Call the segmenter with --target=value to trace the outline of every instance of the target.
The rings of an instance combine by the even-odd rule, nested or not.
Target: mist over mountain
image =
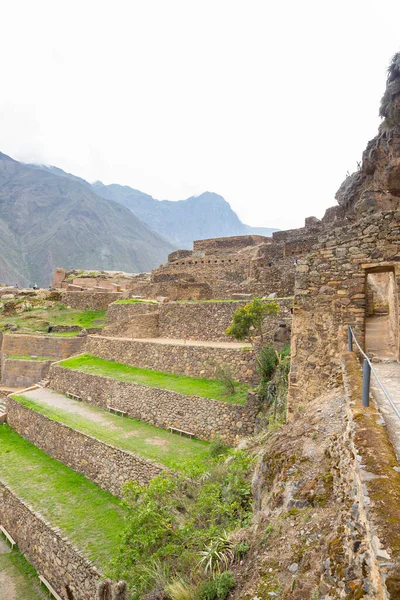
[[[105,186],[100,181],[92,185],[83,179],[54,166],[23,164],[0,152],[0,282],[31,286],[34,282],[45,287],[51,282],[55,267],[91,269],[122,270],[129,272],[148,271],[166,261],[168,253],[178,248],[191,248],[194,239],[251,234],[270,235],[274,229],[254,227],[244,225],[222,196],[209,192],[180,201],[157,200],[142,192],[129,187],[115,184]]]
[[[153,231],[124,206],[96,194],[93,188],[85,181],[55,168],[20,163],[0,152],[0,282],[47,285],[51,282],[55,267],[118,270],[130,272],[148,271],[165,261],[169,252],[175,249],[171,243]]]
[[[180,201],[156,200],[151,196],[130,187],[116,184],[106,185],[100,182],[96,182],[92,186],[99,195],[119,203],[127,207],[153,230],[167,238],[175,245],[180,248],[191,248],[194,240],[207,238],[254,234],[270,236],[277,229],[272,228],[252,227],[242,223],[227,201],[221,196],[215,193],[209,192]]]

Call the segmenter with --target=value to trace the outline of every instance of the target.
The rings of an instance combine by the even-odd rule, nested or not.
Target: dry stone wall
[[[397,298],[400,279],[400,212],[388,211],[369,215],[352,225],[335,229],[320,236],[318,244],[310,255],[304,258],[297,267],[294,316],[292,326],[292,358],[289,395],[289,404],[315,397],[330,381],[335,382],[340,378],[340,352],[347,335],[347,325],[351,325],[362,346],[365,340],[366,286],[367,273],[376,269],[393,269],[396,278]]]
[[[131,318],[141,314],[147,314],[151,312],[158,312],[161,306],[157,303],[145,302],[123,303],[114,302],[110,305],[107,311],[107,325],[113,325],[124,322],[129,321]]]
[[[85,292],[77,291],[62,291],[62,303],[73,308],[77,308],[91,310],[106,310],[109,304],[119,299],[124,297],[124,293],[120,292],[97,292],[83,291]]]
[[[257,383],[255,353],[250,347],[240,348],[201,346],[186,344],[170,344],[147,341],[109,338],[102,336],[88,336],[86,347],[86,352],[105,359],[128,364],[137,367],[163,371],[197,377],[214,378],[216,365],[229,365],[235,380],[250,384]]]
[[[249,393],[245,406],[232,404],[210,399],[184,395],[173,391],[148,387],[134,383],[118,381],[114,379],[85,373],[65,368],[53,363],[50,374],[50,387],[62,393],[71,392],[80,396],[86,402],[104,408],[110,405],[126,412],[129,416],[162,428],[175,427],[192,433],[200,439],[209,440],[218,435],[227,443],[233,445],[242,437],[253,434],[259,409],[259,401],[255,393]]]
[[[3,356],[1,367],[1,382],[3,386],[22,389],[40,381],[48,376],[51,361],[26,360],[14,359],[5,359]]]
[[[62,359],[82,352],[84,348],[85,342],[85,338],[71,337],[39,336],[31,335],[21,335],[23,334],[11,335],[3,335],[2,348],[2,353],[6,355],[19,355],[28,356],[51,357],[55,359]]]
[[[176,303],[166,303],[160,307],[159,328],[159,335],[163,338],[188,339],[210,341],[232,341],[232,338],[225,334],[226,329],[231,323],[234,312],[240,307],[244,306],[248,301],[243,302],[191,303],[182,304]],[[282,309],[277,317],[267,317],[264,328],[266,341],[273,341],[280,322],[284,318],[290,319],[290,307],[291,299],[277,301]]]
[[[129,321],[116,323],[116,324],[107,325],[102,332],[102,335],[116,337],[124,337],[140,339],[147,338],[155,338],[159,337],[159,313],[155,312],[151,312],[146,314],[138,314],[131,317]]]
[[[164,470],[162,466],[128,451],[123,450],[100,441],[93,437],[82,433],[26,407],[10,397],[7,400],[7,422],[16,432],[54,458],[69,467],[85,476],[104,489],[115,495],[122,497],[122,486],[128,481],[136,481],[141,485],[145,485]]]
[[[20,552],[24,554],[39,574],[46,578],[61,597],[65,598],[72,597],[76,600],[94,600],[96,596],[97,585],[101,577],[95,566],[90,562],[56,529],[47,523],[41,515],[37,513],[27,504],[15,495],[9,487],[0,481],[0,523],[10,534],[17,543]]]

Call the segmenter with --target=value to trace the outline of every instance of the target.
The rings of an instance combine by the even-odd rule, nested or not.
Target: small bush
[[[231,571],[226,571],[217,575],[214,580],[216,585],[217,595],[217,600],[225,600],[229,593],[229,591],[235,587],[235,580],[233,575]]]
[[[209,453],[212,458],[215,458],[227,452],[228,448],[221,439],[217,436],[212,441],[209,447]]]
[[[271,315],[276,316],[280,309],[279,305],[274,302],[265,302],[259,298],[254,298],[251,303],[239,308],[233,315],[232,324],[226,329],[226,334],[240,341],[248,339],[252,342],[257,335],[263,341],[263,335],[262,326],[267,315]]]
[[[240,541],[235,547],[235,551],[234,549],[235,557],[239,560],[240,560],[245,556],[249,549],[250,548],[249,544],[245,541]]]
[[[225,572],[217,574],[213,580],[204,582],[197,588],[194,596],[194,600],[226,600],[230,590],[235,587],[235,580],[231,571],[225,571]]]
[[[227,365],[217,365],[216,370],[216,379],[219,380],[224,387],[227,395],[231,395],[235,394],[235,380],[234,380],[231,368]]]
[[[277,354],[272,344],[268,344],[261,348],[257,355],[257,371],[260,376],[262,380],[268,381],[271,377],[274,372],[276,367],[278,363],[278,359]]]

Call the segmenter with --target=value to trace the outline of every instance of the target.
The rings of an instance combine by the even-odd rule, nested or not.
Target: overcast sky
[[[378,110],[385,83],[387,66],[393,54],[400,49],[400,1],[381,0],[285,0],[66,0],[0,0],[0,150],[21,161],[53,164],[86,179],[129,185],[161,199],[180,199],[209,190],[223,195],[245,223],[283,228],[302,226],[306,215],[322,216],[327,207],[335,204],[334,195],[348,171],[354,171],[367,142],[375,135],[379,125]]]

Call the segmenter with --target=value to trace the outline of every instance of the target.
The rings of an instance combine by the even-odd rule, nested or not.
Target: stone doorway
[[[369,357],[383,362],[395,361],[399,359],[399,323],[398,316],[399,312],[397,286],[395,272],[393,267],[380,267],[366,271],[366,303],[365,326],[365,350]]]

